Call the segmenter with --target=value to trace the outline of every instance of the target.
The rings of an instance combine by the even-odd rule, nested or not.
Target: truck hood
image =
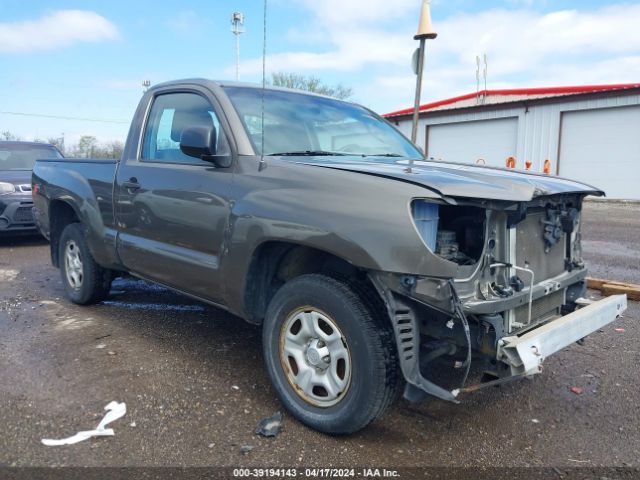
[[[360,161],[354,161],[352,157],[311,157],[302,162],[298,160],[297,163],[366,174],[398,180],[420,185],[443,196],[477,198],[520,202],[529,201],[539,196],[568,193],[578,193],[602,196],[604,192],[589,185],[567,179],[490,167],[480,167],[431,161],[416,161],[410,168],[407,160],[392,161],[386,158],[378,160],[374,157],[369,157]]]

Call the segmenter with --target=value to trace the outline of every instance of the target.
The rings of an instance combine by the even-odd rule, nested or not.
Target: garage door
[[[436,159],[462,163],[475,163],[480,158],[484,159],[487,165],[504,167],[507,158],[516,155],[517,133],[518,126],[517,117],[500,119],[433,125],[428,126],[427,131],[428,142],[427,147],[427,155]]]
[[[633,199],[640,199],[640,106],[620,107],[563,113],[560,146],[559,172],[561,176],[580,180],[593,185],[605,191],[610,198]]]

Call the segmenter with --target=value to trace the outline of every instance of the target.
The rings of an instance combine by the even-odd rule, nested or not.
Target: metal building
[[[421,105],[418,142],[429,158],[455,162],[481,164],[505,167],[508,157],[515,157],[516,169],[525,169],[528,162],[532,172],[543,172],[545,161],[550,165],[550,174],[577,179],[605,190],[609,198],[640,199],[640,84],[608,85],[500,90],[488,90]],[[395,124],[410,137],[413,107],[384,115]]]

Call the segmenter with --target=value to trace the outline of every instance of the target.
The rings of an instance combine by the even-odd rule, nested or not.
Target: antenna
[[[479,55],[476,55],[476,103],[479,104],[480,102],[480,59]]]
[[[236,39],[236,81],[239,80],[240,49],[240,35],[245,32],[244,25],[244,14],[240,12],[234,12],[231,17],[231,30],[234,35]]]
[[[264,128],[265,124],[264,120],[265,112],[265,101],[266,79],[266,63],[267,41],[267,0],[264,0],[263,21],[263,41],[262,64],[262,83],[261,106],[261,156],[259,166],[259,171],[263,169],[265,165],[264,158]]]
[[[480,85],[481,79],[480,75],[481,59],[480,55],[476,55],[476,104],[484,104],[486,100],[487,94],[488,59],[487,54],[483,52],[482,57],[482,61],[484,65],[482,73],[482,77],[484,85],[484,88],[481,96],[480,91]]]
[[[483,54],[484,62],[484,68],[483,72],[484,82],[484,88],[485,94],[483,99],[483,103],[485,102],[487,93],[487,83],[488,65],[487,54],[485,53]]]

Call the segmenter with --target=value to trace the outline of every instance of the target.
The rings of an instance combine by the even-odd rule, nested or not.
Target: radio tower
[[[236,81],[239,80],[240,51],[240,36],[244,31],[244,14],[240,12],[233,12],[231,19],[231,32],[235,35],[236,41]]]

